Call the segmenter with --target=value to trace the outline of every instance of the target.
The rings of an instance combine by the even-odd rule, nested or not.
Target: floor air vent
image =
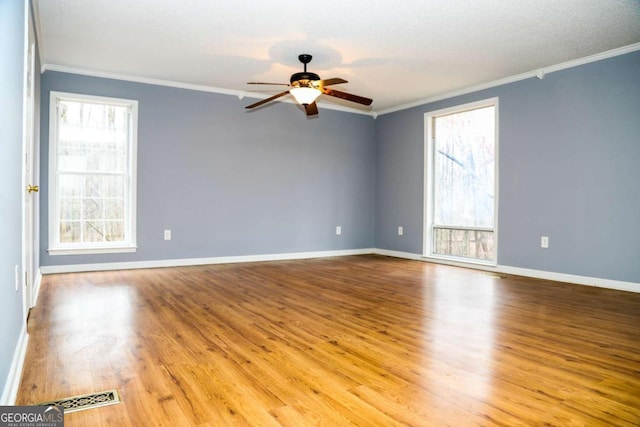
[[[40,403],[36,406],[49,406],[54,405],[59,406],[63,406],[65,414],[73,412],[105,406],[120,403],[120,398],[116,389],[107,391],[66,398],[48,402]]]
[[[503,279],[507,277],[506,275],[497,273],[489,272],[481,272],[480,274],[484,275],[489,276],[500,279]]]

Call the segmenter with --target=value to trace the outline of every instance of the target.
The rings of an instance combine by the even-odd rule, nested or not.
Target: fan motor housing
[[[293,83],[300,80],[320,80],[320,78],[317,74],[310,72],[299,72],[293,74],[290,79],[290,83]]]

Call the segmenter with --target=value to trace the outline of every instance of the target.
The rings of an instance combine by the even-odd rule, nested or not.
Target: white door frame
[[[34,227],[36,223],[35,202],[38,193],[32,187],[38,184],[34,181],[36,163],[34,158],[35,146],[34,142],[35,130],[35,71],[36,53],[35,34],[29,2],[25,2],[25,40],[23,98],[23,178],[22,229],[22,268],[23,320],[26,321],[30,308],[34,305],[36,295],[33,289],[36,272],[35,259],[35,241],[36,235]]]

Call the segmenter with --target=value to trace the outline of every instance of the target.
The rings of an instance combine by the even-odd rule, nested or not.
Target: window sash
[[[495,256],[495,234],[493,229],[465,227],[443,227],[433,226],[432,231],[433,238],[432,255],[462,260],[466,260],[486,262],[492,262]]]
[[[50,93],[50,128],[49,219],[49,253],[53,255],[90,253],[131,252],[136,250],[135,216],[137,125],[137,101],[57,92]],[[119,120],[118,141],[113,143],[108,135],[104,142],[100,140],[67,139],[61,144],[61,115],[59,107],[65,101],[127,108]],[[61,148],[68,151],[70,147],[79,149],[80,156],[70,163],[60,164]],[[100,158],[101,152],[109,152],[115,145],[117,154],[113,159]],[[75,180],[66,194],[62,194],[62,180]],[[97,138],[102,138],[111,130],[99,125],[100,132],[92,135]],[[89,167],[87,154],[93,150],[98,155]],[[70,235],[62,235],[61,227],[68,228]],[[84,133],[82,128],[77,135]],[[116,237],[114,241],[108,239]]]
[[[496,265],[497,259],[497,241],[498,201],[498,98],[494,98],[427,113],[425,115],[425,189],[424,210],[425,214],[423,256],[470,263]],[[435,210],[436,188],[436,156],[443,153],[436,153],[436,118],[480,109],[493,106],[493,137],[494,154],[493,159],[493,198],[491,222],[485,221],[474,224],[475,220],[466,220],[459,224],[449,220],[441,221],[442,216],[437,215]],[[437,247],[436,237],[438,233],[442,234],[446,231],[452,236],[449,243],[458,242],[473,234],[481,237],[476,255],[466,256],[474,250],[464,252],[456,251],[452,254],[447,254]],[[484,249],[492,250],[493,255],[491,259],[487,259]],[[472,237],[469,242],[476,243]],[[478,252],[482,256],[477,256]]]

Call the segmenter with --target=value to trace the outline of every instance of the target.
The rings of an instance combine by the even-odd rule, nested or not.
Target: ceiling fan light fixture
[[[308,105],[313,103],[318,97],[322,92],[319,89],[311,87],[293,87],[289,92],[293,95],[297,102],[303,105]]]
[[[248,82],[248,84],[274,85],[282,85],[291,87],[291,89],[261,100],[245,107],[247,109],[252,109],[263,105],[286,95],[291,94],[299,104],[303,105],[307,116],[316,116],[318,113],[318,107],[315,101],[322,94],[338,98],[368,106],[372,104],[372,99],[363,97],[332,89],[326,88],[329,86],[344,83],[348,83],[348,81],[341,78],[333,78],[322,80],[318,74],[307,71],[307,65],[311,60],[312,56],[308,54],[302,54],[298,56],[299,61],[304,65],[304,71],[292,74],[290,80],[290,84],[259,82]]]

